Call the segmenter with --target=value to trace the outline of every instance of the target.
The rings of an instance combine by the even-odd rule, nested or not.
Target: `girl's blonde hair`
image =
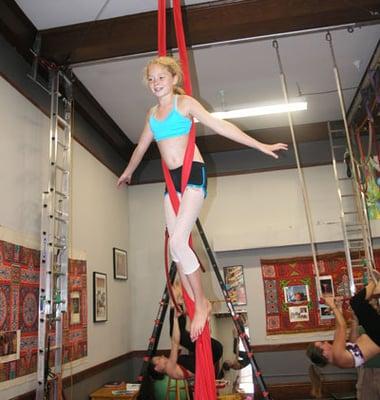
[[[159,56],[150,60],[144,69],[144,73],[143,78],[146,85],[148,82],[149,68],[154,65],[159,65],[167,69],[172,76],[177,76],[178,81],[176,85],[174,86],[173,90],[175,94],[185,94],[183,87],[183,74],[182,69],[179,62],[175,58],[167,56]]]

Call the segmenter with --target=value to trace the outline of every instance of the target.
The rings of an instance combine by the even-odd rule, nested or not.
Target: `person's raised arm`
[[[148,120],[149,112],[145,124],[144,128],[139,139],[139,142],[134,150],[129,162],[123,173],[119,178],[117,184],[118,187],[125,183],[130,184],[132,177],[133,173],[140,163],[142,159],[148,148],[153,140],[153,135],[150,128]]]
[[[184,374],[182,370],[177,363],[178,355],[180,344],[180,332],[178,320],[178,314],[176,311],[173,322],[173,329],[171,339],[171,349],[170,354],[166,368],[166,373],[171,377],[175,379],[183,379],[185,378]]]
[[[360,336],[359,327],[359,323],[354,313],[351,320],[350,329],[349,342],[355,343],[359,336]]]
[[[175,313],[173,321],[173,329],[171,339],[171,350],[169,358],[170,362],[177,363],[179,347],[180,345],[180,332],[178,318],[178,314],[176,310],[174,310]]]
[[[333,312],[335,316],[336,323],[335,328],[334,339],[332,347],[332,353],[333,363],[337,366],[341,368],[350,368],[354,366],[354,362],[352,357],[346,349],[346,333],[347,327],[346,322],[341,312],[335,303],[335,299],[332,295],[328,297],[323,297],[326,304]]]
[[[197,100],[189,96],[183,96],[183,109],[187,111],[187,113],[193,116],[200,121],[200,122],[219,134],[234,141],[259,150],[260,151],[277,159],[278,158],[277,151],[283,150],[287,150],[288,146],[284,143],[268,144],[262,143],[248,135],[233,124],[227,121],[216,118],[209,113]]]

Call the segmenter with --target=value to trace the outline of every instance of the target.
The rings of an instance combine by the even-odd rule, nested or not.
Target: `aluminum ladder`
[[[370,226],[367,213],[365,198],[359,179],[359,173],[352,149],[350,138],[346,134],[343,125],[339,122],[328,122],[328,130],[332,160],[333,171],[337,190],[340,212],[340,216],[347,267],[350,289],[350,295],[353,296],[356,291],[356,285],[360,286],[365,284],[367,280],[373,276],[372,272],[375,265],[373,253],[371,234]],[[355,269],[360,269],[362,273],[357,275],[363,276],[363,279],[355,278]],[[344,160],[340,157],[345,150]]]
[[[51,97],[50,114],[49,163],[49,178],[47,191],[43,193],[42,200],[41,232],[40,277],[37,370],[37,379],[36,400],[43,400],[48,399],[61,400],[62,394],[63,318],[68,306],[68,259],[69,243],[68,236],[69,232],[71,143],[71,131],[72,109],[73,103],[71,74],[60,69],[53,67],[48,69],[49,75],[49,92]],[[54,368],[49,366],[50,357],[54,358]],[[36,72],[32,77],[37,77]]]
[[[239,336],[242,342],[251,366],[253,379],[259,386],[262,398],[270,400],[273,399],[269,393],[262,374],[254,357],[249,337],[245,331],[243,323],[230,298],[229,292],[221,274],[214,254],[210,246],[207,237],[198,218],[196,224],[199,234],[217,279],[226,303],[227,307]],[[144,381],[148,373],[148,366],[151,359],[155,354],[161,334],[162,327],[167,309],[169,298],[169,293],[166,285],[160,303],[152,334],[149,340],[148,348],[145,356],[144,356],[140,374],[137,379],[140,383]],[[176,271],[176,266],[174,262],[171,265],[169,273],[169,281],[174,282]],[[144,400],[140,394],[139,400]]]

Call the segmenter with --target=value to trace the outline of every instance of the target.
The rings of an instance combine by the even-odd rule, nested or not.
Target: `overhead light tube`
[[[214,116],[220,119],[228,119],[241,118],[253,116],[259,116],[282,113],[298,111],[307,110],[307,102],[295,102],[293,103],[261,106],[233,110],[222,112],[218,112],[210,113]]]
[[[262,106],[232,110],[228,111],[216,112],[210,113],[215,117],[221,119],[231,119],[258,116],[268,115],[275,114],[298,111],[307,110],[307,102],[304,101],[300,102],[293,102],[286,104],[281,104]],[[195,122],[199,122],[196,119]]]

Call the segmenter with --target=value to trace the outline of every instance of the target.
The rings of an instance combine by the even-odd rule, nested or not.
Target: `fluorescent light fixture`
[[[307,110],[307,102],[293,102],[286,104],[282,104],[262,106],[253,107],[249,108],[239,109],[223,112],[215,112],[211,113],[214,117],[221,119],[227,119],[242,118],[246,117],[267,115],[274,114],[290,112],[305,110]]]

